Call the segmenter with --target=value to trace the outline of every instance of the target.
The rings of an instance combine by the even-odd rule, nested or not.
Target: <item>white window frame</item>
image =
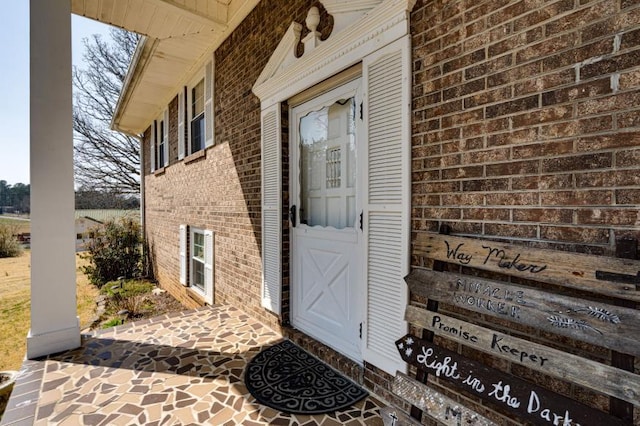
[[[165,109],[159,117],[151,123],[150,128],[151,132],[150,139],[150,171],[152,173],[169,165],[169,145],[168,128],[169,124],[168,109]],[[163,160],[161,163],[161,154]]]
[[[187,121],[186,123],[189,134],[189,155],[202,150],[205,148],[205,138],[206,118],[204,108],[204,86],[205,86],[203,73],[198,73],[198,75],[191,84],[187,87]],[[202,82],[203,91],[202,98],[202,112],[195,117],[193,115],[193,89]],[[203,123],[202,138],[199,149],[193,149],[193,139],[192,122],[197,119],[201,119]]]
[[[185,118],[183,126],[187,128],[183,130],[187,135],[187,140],[186,155],[190,155],[208,148],[215,144],[215,131],[214,127],[215,119],[213,109],[215,85],[214,78],[214,59],[212,54],[210,58],[195,74],[193,78],[186,85],[186,96],[182,96],[186,110]],[[203,112],[194,117],[192,108],[193,98],[193,88],[201,82],[203,82]],[[193,148],[192,121],[202,115],[203,131],[201,144],[199,149],[195,150]]]
[[[213,231],[184,225],[180,225],[180,257],[181,283],[189,287],[195,292],[204,298],[205,302],[209,304],[214,304],[214,246],[215,244]],[[194,257],[195,250],[194,249],[195,237],[196,233],[203,236],[203,259]],[[194,268],[195,261],[203,265],[203,279],[202,288],[195,285]],[[188,228],[189,241],[186,243],[187,230]],[[189,269],[188,280],[186,270]]]
[[[156,144],[155,149],[155,169],[161,169],[169,165],[169,139],[168,135],[169,131],[169,124],[168,109],[165,109],[161,115],[154,122],[154,128]]]
[[[206,146],[205,144],[206,120],[207,119],[204,105],[206,85],[204,71],[204,67],[202,67],[189,82],[187,85],[187,95],[185,101],[186,118],[184,123],[187,136],[187,156],[203,150]],[[202,113],[196,117],[202,117],[203,122],[202,139],[199,149],[195,150],[193,148],[193,136],[191,128],[191,123],[195,118],[193,115],[193,88],[197,86],[202,81],[203,92],[202,107]]]
[[[189,250],[188,254],[189,270],[190,271],[189,278],[189,286],[195,291],[199,293],[203,296],[207,295],[206,294],[206,288],[204,280],[205,252],[205,244],[204,240],[205,234],[205,230],[198,228],[190,227],[189,237]],[[203,243],[203,256],[201,260],[195,257],[194,256],[195,249],[194,251],[195,235],[197,234],[202,235]],[[194,262],[198,262],[202,264],[203,272],[203,277],[202,288],[198,287],[195,283],[194,270],[195,272]]]
[[[165,158],[165,149],[164,149],[166,141],[163,135],[164,131],[165,124],[163,119],[159,118],[156,123],[157,138],[156,155],[157,156],[156,161],[157,168],[160,169],[164,167],[166,159]]]

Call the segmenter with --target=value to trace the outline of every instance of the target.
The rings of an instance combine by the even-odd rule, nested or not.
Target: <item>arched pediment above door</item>
[[[303,25],[293,21],[253,86],[253,92],[260,98],[263,108],[286,99],[361,61],[365,57],[409,33],[409,14],[415,4],[415,0],[364,0],[358,1],[336,0],[322,0],[321,2],[327,11],[334,19],[334,27],[330,36],[321,42],[319,33],[315,31],[313,7],[306,20],[306,25],[310,30],[308,35],[301,40]],[[304,45],[304,53],[299,57],[295,57],[296,48],[301,41]]]

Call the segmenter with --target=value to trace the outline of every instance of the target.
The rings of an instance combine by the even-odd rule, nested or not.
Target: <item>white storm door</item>
[[[291,214],[292,256],[291,310],[293,326],[356,361],[362,363],[361,334],[365,298],[362,260],[361,201],[358,196],[358,170],[357,163],[360,96],[360,80],[358,79],[293,108],[291,112]]]

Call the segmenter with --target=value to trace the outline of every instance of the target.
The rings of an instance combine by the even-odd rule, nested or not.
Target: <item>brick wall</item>
[[[433,1],[418,0],[411,16],[413,56],[412,177],[412,232],[437,231],[441,223],[450,225],[454,233],[503,240],[513,240],[533,246],[613,256],[618,238],[640,236],[640,1],[614,0]],[[466,348],[463,355],[537,383],[604,411],[609,409],[608,397]],[[608,363],[609,352],[598,347],[565,340],[546,332],[542,337],[534,329],[492,320],[490,326],[516,331],[532,340],[551,346],[562,347],[589,358]],[[513,424],[508,418],[477,403],[475,399],[434,382],[434,386],[503,424]],[[464,313],[442,303],[440,308],[456,317]],[[440,338],[437,343],[457,351],[458,345]],[[412,264],[422,266],[423,259],[413,255]],[[470,320],[482,325],[483,317]]]
[[[194,307],[203,302],[179,283],[179,224],[215,231],[215,302],[235,305],[277,329],[280,320],[260,307],[261,264],[261,248],[260,101],[250,90],[292,21],[303,22],[310,7],[314,5],[321,7],[317,2],[300,0],[283,3],[273,0],[261,2],[218,49],[215,54],[215,145],[205,151],[205,156],[192,162],[177,160],[177,97],[169,104],[170,164],[161,174],[150,174],[149,160],[145,161],[145,204],[149,246],[156,278],[187,306]],[[284,140],[283,213],[288,211],[288,189],[287,146]],[[319,29],[326,37],[331,29],[331,20],[323,10]],[[288,268],[284,267],[284,294],[288,295]],[[144,152],[149,153],[149,135],[145,135]],[[288,252],[288,241],[283,248],[285,260]],[[283,216],[284,230],[288,229],[287,219]],[[287,300],[282,308],[289,309]],[[289,320],[286,310],[284,320]]]
[[[616,237],[627,235],[640,236],[638,225],[640,192],[638,164],[640,157],[640,29],[640,9],[637,1],[611,1],[562,0],[558,1],[418,1],[412,14],[413,56],[413,231],[436,230],[440,223],[449,222],[456,232],[535,241],[540,245],[599,254],[612,254]]]
[[[456,233],[520,240],[536,246],[612,255],[616,238],[626,235],[639,237],[640,157],[640,57],[639,40],[640,4],[631,1],[541,0],[512,1],[418,0],[411,17],[413,52],[412,177],[412,232],[435,231],[441,223],[450,224]],[[261,256],[260,193],[260,103],[250,90],[292,20],[303,22],[309,7],[320,3],[308,0],[282,2],[267,0],[261,2],[215,53],[215,145],[196,161],[177,161],[177,100],[170,102],[170,165],[160,174],[150,174],[148,160],[144,161],[146,222],[154,270],[159,281],[188,306],[199,305],[179,283],[178,236],[180,223],[215,231],[215,302],[233,304],[275,328],[279,320],[260,307]],[[390,376],[367,363],[363,380],[369,388],[395,404],[407,407],[389,391]],[[283,151],[283,213],[288,208],[288,156],[285,139]],[[607,401],[578,389],[579,399],[605,409]],[[284,293],[288,295],[288,245],[282,247],[285,261]],[[326,37],[332,24],[323,11],[320,29]],[[566,383],[557,382],[561,392],[571,392]],[[148,154],[149,136],[147,131],[143,151]],[[517,371],[522,377],[533,376],[531,372]],[[507,423],[499,413],[487,413]],[[283,214],[284,231],[289,227]],[[464,353],[473,358],[481,354]]]

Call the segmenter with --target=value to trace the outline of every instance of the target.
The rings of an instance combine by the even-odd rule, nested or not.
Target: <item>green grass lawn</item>
[[[19,370],[26,352],[26,339],[30,326],[30,267],[31,253],[27,249],[21,256],[14,258],[0,258],[0,370]],[[88,326],[94,314],[95,303],[98,291],[94,286],[90,284],[87,278],[78,268],[87,261],[76,257],[77,272],[76,276],[78,312],[80,318],[81,328]]]

